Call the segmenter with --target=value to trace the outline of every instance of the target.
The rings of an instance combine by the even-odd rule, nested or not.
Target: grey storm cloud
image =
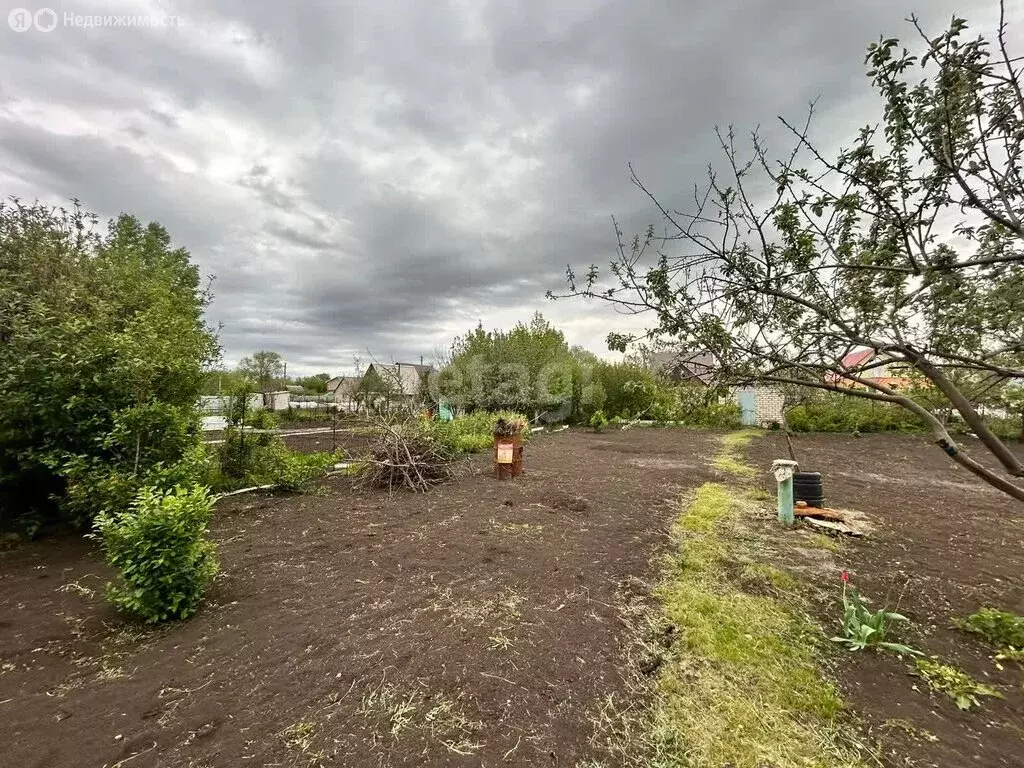
[[[624,319],[602,307],[580,302],[545,302],[544,292],[561,287],[566,266],[606,262],[614,247],[611,214],[628,234],[656,221],[655,213],[629,180],[629,163],[664,198],[681,206],[716,155],[715,125],[735,124],[741,134],[760,124],[768,140],[784,150],[775,115],[803,116],[809,101],[820,97],[814,135],[823,146],[836,147],[878,114],[863,67],[864,48],[881,35],[912,36],[904,17],[915,11],[928,28],[939,29],[956,10],[979,28],[991,29],[997,6],[989,0],[864,0],[854,3],[765,0],[681,3],[676,0],[610,0],[588,3],[490,1],[291,3],[252,0],[205,2],[51,2],[58,15],[175,15],[184,23],[170,27],[64,27],[18,33],[0,26],[0,180],[3,194],[61,202],[73,197],[105,217],[124,211],[163,223],[215,281],[211,320],[219,325],[228,364],[259,347],[279,350],[295,371],[344,371],[354,355],[416,360],[480,321],[503,327],[539,309],[565,329],[570,340],[603,353],[603,336]],[[3,18],[16,6],[37,10],[42,4],[18,0],[0,8]]]

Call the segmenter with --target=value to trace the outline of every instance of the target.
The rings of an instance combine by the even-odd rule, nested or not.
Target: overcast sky
[[[681,206],[715,153],[714,125],[773,126],[778,114],[801,118],[810,99],[820,96],[814,137],[825,147],[836,147],[878,114],[864,75],[864,48],[881,34],[911,37],[904,19],[913,10],[937,33],[955,10],[980,30],[991,30],[997,5],[991,0],[680,0],[323,2],[228,0],[221,2],[49,2],[60,20],[52,31],[0,29],[0,193],[59,202],[75,197],[105,218],[124,211],[161,223],[215,281],[211,321],[221,324],[227,364],[258,348],[278,350],[294,372],[345,372],[354,355],[416,362],[481,320],[488,327],[506,327],[538,309],[564,329],[569,340],[605,355],[604,335],[629,324],[606,307],[575,301],[548,302],[543,294],[561,286],[566,263],[606,262],[613,254],[612,213],[629,233],[657,220],[627,175],[630,162],[650,187]],[[167,26],[87,28],[64,24],[64,14],[178,16],[182,22]],[[41,2],[0,0],[5,19],[16,6],[38,12]],[[1009,0],[1018,20],[1024,0]]]

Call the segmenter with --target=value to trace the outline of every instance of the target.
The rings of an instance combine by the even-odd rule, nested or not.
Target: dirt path
[[[834,435],[800,436],[794,438],[802,470],[822,472],[827,506],[865,511],[877,530],[862,541],[846,540],[832,558],[834,567],[817,574],[817,586],[826,590],[820,617],[828,633],[837,630],[840,618],[838,570],[848,568],[856,585],[879,606],[887,599],[890,607],[900,598],[900,611],[913,620],[906,637],[915,646],[965,669],[977,680],[997,687],[1004,699],[985,698],[981,707],[963,713],[945,696],[929,696],[923,682],[909,674],[909,665],[892,655],[877,653],[845,654],[836,668],[846,698],[865,718],[874,733],[888,739],[894,750],[886,755],[887,766],[938,766],[942,768],[1024,766],[1024,675],[1018,665],[1008,664],[1002,672],[989,659],[993,652],[972,637],[950,627],[951,617],[968,615],[987,604],[1024,615],[1024,507],[958,468],[926,439],[885,435],[850,437]],[[764,489],[774,492],[767,478],[772,459],[786,457],[784,441],[778,434],[753,442],[750,455]]]
[[[3,763],[20,766],[192,766],[571,765],[600,755],[590,741],[601,698],[620,689],[617,596],[636,577],[652,576],[650,557],[666,543],[666,526],[681,492],[716,476],[705,464],[716,448],[713,433],[638,429],[602,434],[574,432],[542,437],[527,447],[527,473],[519,481],[499,483],[486,475],[486,460],[473,461],[474,474],[426,496],[351,493],[336,480],[322,494],[299,497],[239,497],[219,507],[215,527],[223,568],[204,611],[185,624],[145,632],[124,623],[102,603],[101,588],[106,574],[80,539],[34,543],[0,555],[0,741],[4,743]]]

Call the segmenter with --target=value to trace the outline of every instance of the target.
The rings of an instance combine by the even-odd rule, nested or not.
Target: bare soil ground
[[[184,623],[150,630],[125,622],[103,603],[102,586],[109,576],[93,546],[77,538],[45,539],[0,554],[0,764],[15,766],[257,766],[514,765],[569,766],[601,755],[591,739],[603,696],[623,692],[620,663],[625,631],[619,619],[619,601],[637,579],[655,576],[652,556],[664,547],[681,492],[718,476],[706,463],[717,449],[715,433],[638,429],[602,434],[576,431],[541,437],[527,446],[525,476],[502,483],[488,476],[487,458],[473,459],[459,482],[424,495],[351,492],[339,477],[307,496],[242,496],[219,504],[213,527],[223,568],[201,613]]]
[[[368,452],[373,440],[371,435],[347,429],[320,431],[324,427],[314,427],[305,429],[282,430],[280,435],[286,446],[292,450],[304,453],[330,452],[337,449],[350,458],[355,458]]]
[[[908,674],[912,666],[893,655],[873,652],[844,653],[834,668],[848,702],[862,715],[874,734],[890,742],[885,761],[888,766],[1024,766],[1024,676],[1020,667],[1009,662],[1002,672],[991,661],[992,651],[974,637],[951,627],[950,620],[989,605],[1024,615],[1024,507],[960,469],[925,439],[884,435],[854,437],[817,435],[794,437],[801,470],[822,472],[827,506],[864,511],[877,530],[863,540],[844,539],[838,552],[822,561],[823,568],[803,573],[808,585],[827,590],[819,595],[820,619],[828,632],[838,632],[841,619],[839,570],[846,567],[853,581],[877,608],[887,599],[913,622],[903,636],[912,645],[966,670],[977,680],[997,687],[1004,699],[983,698],[981,706],[964,713],[946,696],[930,694],[922,680]],[[771,434],[753,443],[749,453],[763,488],[774,493],[774,483],[766,473],[773,459],[786,457],[784,438]]]

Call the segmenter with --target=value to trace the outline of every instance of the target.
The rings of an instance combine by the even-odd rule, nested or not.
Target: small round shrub
[[[608,424],[608,420],[602,410],[597,410],[592,416],[589,423],[594,430],[598,432],[602,431]]]
[[[281,420],[276,413],[264,408],[265,409],[256,409],[250,412],[245,421],[245,426],[252,429],[265,430],[270,430],[279,428]]]
[[[102,513],[95,520],[95,530],[102,541],[108,563],[120,573],[119,582],[107,586],[107,597],[120,609],[148,623],[187,618],[197,610],[206,589],[217,573],[216,546],[206,538],[213,500],[207,487],[178,485],[166,492],[149,485],[139,491],[129,510],[121,513]]]

